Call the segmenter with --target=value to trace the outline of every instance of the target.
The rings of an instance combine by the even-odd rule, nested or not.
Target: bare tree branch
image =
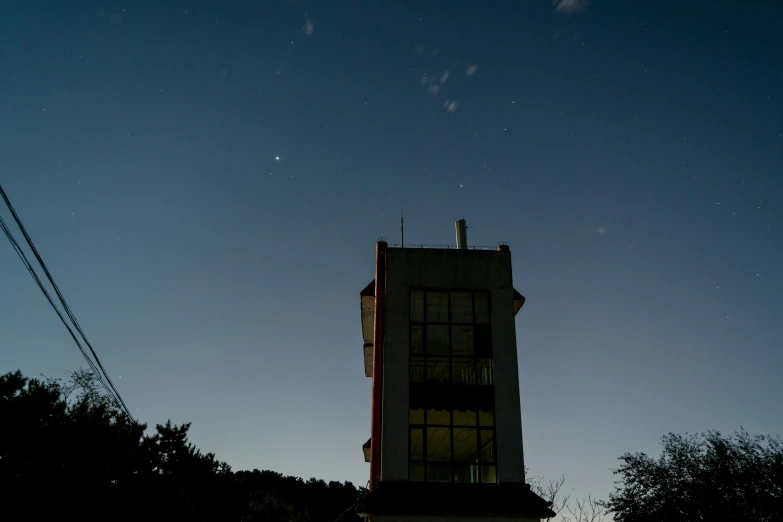
[[[566,480],[564,475],[558,478],[547,480],[539,476],[528,476],[527,482],[530,486],[532,491],[546,500],[552,503],[551,508],[556,514],[556,515],[566,507],[570,498],[570,493],[566,494],[561,491]],[[528,471],[526,468],[526,476]]]
[[[590,496],[585,500],[576,500],[574,510],[569,505],[567,509],[573,518],[573,522],[602,522],[603,520],[604,510],[599,500],[596,499]],[[571,522],[571,518],[567,519],[563,517],[564,522]]]

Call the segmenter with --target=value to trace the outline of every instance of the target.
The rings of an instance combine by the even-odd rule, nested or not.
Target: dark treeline
[[[83,522],[108,521],[334,522],[358,522],[358,517],[351,508],[362,491],[350,483],[304,480],[269,471],[233,471],[213,454],[203,453],[187,440],[189,424],[177,426],[169,422],[146,434],[146,425],[131,422],[102,390],[90,373],[77,370],[66,384],[55,380],[27,379],[19,372],[0,375],[0,521],[77,520]],[[769,522],[783,521],[783,441],[780,437],[752,436],[743,431],[728,437],[715,432],[699,435],[666,435],[662,440],[662,451],[656,459],[640,452],[621,455],[615,488],[606,501],[592,498],[570,501],[563,488],[565,477],[549,481],[529,476],[533,489],[552,503],[560,522],[599,522],[608,514],[617,522],[702,522],[706,520],[749,520]]]
[[[233,471],[211,453],[203,453],[187,440],[189,425],[157,425],[154,434],[146,433],[146,425],[130,422],[108,397],[90,373],[77,370],[66,384],[56,380],[26,378],[19,372],[0,375],[0,521],[33,520],[194,521],[280,521],[313,522],[354,521],[359,519],[350,508],[361,492],[353,484],[291,477],[270,471]]]

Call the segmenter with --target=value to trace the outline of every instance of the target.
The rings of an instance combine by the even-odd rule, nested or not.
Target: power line
[[[5,192],[0,185],[0,194],[5,202],[31,250],[36,258],[43,271],[53,288],[64,310],[89,349],[98,367],[120,405],[123,410],[130,419],[135,422],[134,418],[131,413],[101,362],[97,354],[88,340],[77,319],[71,310],[31,239]]]
[[[16,252],[68,331],[96,377],[115,404],[119,406],[133,424],[138,424],[125,403],[86,337],[75,316],[68,305],[23,225],[1,185],[0,186],[0,193],[32,251],[55,291],[66,313],[71,320],[73,325],[84,341],[95,359],[95,363],[89,356],[56,305],[31,264],[4,221],[0,215],[0,227]],[[179,493],[200,520],[204,521],[205,519],[166,468],[164,461],[156,452],[146,437],[142,436],[142,440],[148,447],[160,466]]]
[[[45,296],[70,334],[86,361],[109,396],[113,399],[114,395],[104,381],[101,375],[92,360],[84,349],[71,328],[54,302],[27,258],[24,252],[19,246],[10,230],[0,215],[0,226],[17,254],[33,278],[39,288]]]

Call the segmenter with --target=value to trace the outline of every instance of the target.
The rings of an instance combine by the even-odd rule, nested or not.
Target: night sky
[[[238,469],[257,468],[364,485],[370,473],[360,450],[370,433],[370,380],[364,377],[359,292],[373,278],[375,241],[382,235],[398,243],[400,210],[404,211],[406,244],[454,244],[454,220],[466,216],[470,245],[511,245],[516,288],[528,299],[517,320],[525,459],[534,474],[566,477],[576,496],[607,496],[623,451],[657,452],[659,437],[667,432],[734,431],[743,426],[752,433],[783,433],[782,211],[783,167],[783,6],[778,2],[547,0],[472,2],[4,1],[0,6],[0,180],[121,394],[139,419],[149,423],[192,422],[192,441]],[[85,364],[75,345],[4,238],[0,248],[0,371],[60,377]]]

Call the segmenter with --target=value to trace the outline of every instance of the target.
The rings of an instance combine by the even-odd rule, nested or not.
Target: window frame
[[[409,316],[409,385],[420,384],[440,385],[428,379],[428,362],[431,358],[441,361],[447,359],[448,375],[446,385],[494,387],[494,373],[491,331],[491,292],[487,290],[424,288],[411,288],[409,294],[410,311]],[[408,480],[429,482],[429,465],[436,462],[428,460],[428,428],[447,428],[449,433],[449,463],[437,462],[438,465],[449,465],[449,483],[456,483],[458,467],[475,467],[478,481],[469,483],[497,483],[498,474],[495,411],[493,406],[491,425],[482,425],[482,416],[478,407],[475,412],[475,424],[454,424],[454,409],[448,410],[448,424],[429,422],[429,408],[422,409],[421,422],[414,423],[412,417],[413,410],[409,410],[408,449]],[[476,446],[474,462],[455,462],[455,429],[475,429]],[[454,322],[452,314],[453,295],[459,293],[470,293],[471,322]],[[428,326],[446,326],[448,353],[429,353],[428,346]],[[472,327],[473,335],[471,355],[454,355],[454,327]],[[433,293],[444,293],[447,301],[446,321],[428,321],[428,296]],[[472,383],[455,383],[454,378],[455,361],[472,361]],[[477,294],[484,294],[486,301],[486,321],[477,322]],[[420,460],[413,460],[413,430],[419,430],[421,437]],[[488,432],[491,437],[491,449],[492,461],[483,459],[484,449],[481,441]],[[479,373],[479,361],[485,361],[491,376],[488,383],[482,383]],[[413,479],[412,464],[422,465],[421,479]],[[488,467],[493,468],[494,481],[485,481],[484,470]],[[483,330],[482,341],[487,344],[479,350],[476,334],[477,330]],[[414,329],[420,330],[417,346],[422,351],[414,352]],[[421,305],[420,320],[414,320],[414,304]],[[415,303],[414,296],[420,291],[423,297],[421,303]],[[414,368],[421,372],[416,379]],[[418,364],[414,367],[414,356]]]
[[[423,480],[412,480],[417,481],[429,482],[428,466],[431,462],[440,465],[448,465],[450,470],[450,483],[456,483],[455,474],[457,468],[467,466],[476,466],[479,478],[478,482],[459,482],[463,483],[497,483],[497,454],[496,431],[494,420],[494,409],[492,426],[481,425],[480,412],[475,411],[475,424],[468,425],[464,424],[454,424],[454,411],[448,411],[449,423],[429,422],[428,417],[428,409],[424,408],[422,422],[418,423],[411,422],[411,414],[409,410],[408,449],[408,458],[409,468],[408,479],[411,480],[410,464],[414,462],[423,465]],[[428,430],[432,428],[447,428],[449,433],[449,462],[428,461]],[[476,434],[475,462],[456,462],[454,441],[455,429],[474,429]],[[421,461],[413,461],[411,442],[413,430],[419,430],[421,434]],[[485,433],[489,433],[491,437],[491,453],[494,458],[485,461],[484,456],[485,445],[481,443]],[[495,467],[495,482],[484,482],[482,469],[487,466]]]
[[[491,293],[486,290],[477,290],[455,289],[449,290],[434,288],[411,288],[409,295],[411,310],[409,314],[409,355],[412,361],[414,357],[421,361],[422,375],[420,380],[413,381],[413,366],[409,363],[409,382],[428,382],[428,361],[430,357],[440,360],[447,358],[448,373],[446,384],[453,384],[487,386],[494,385],[494,372],[491,327]],[[473,332],[473,347],[471,355],[453,355],[453,333],[455,327],[471,327]],[[427,313],[428,295],[432,293],[444,293],[447,297],[447,322],[437,321],[428,321]],[[458,293],[470,293],[471,322],[453,322],[452,313],[452,295]],[[448,352],[444,354],[440,353],[429,353],[428,346],[428,330],[430,326],[446,326]],[[454,383],[454,373],[455,361],[465,362],[472,361],[473,383]],[[477,322],[476,311],[476,294],[486,294],[487,306],[487,322]],[[421,321],[413,319],[413,297],[416,292],[423,292]],[[489,367],[491,378],[489,383],[480,383],[479,360],[489,361]],[[420,352],[413,352],[414,327],[421,327]],[[482,349],[477,349],[476,333],[482,330],[485,336],[483,341],[488,345]]]

